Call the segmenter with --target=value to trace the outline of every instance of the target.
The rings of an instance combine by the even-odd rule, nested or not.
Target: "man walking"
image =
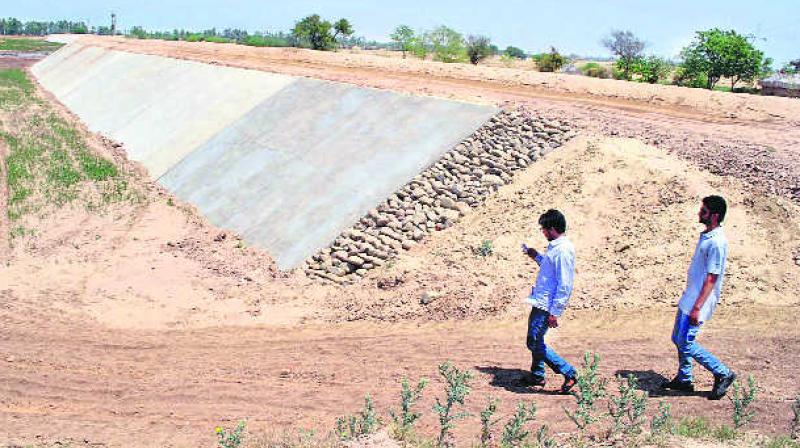
[[[562,393],[567,394],[575,386],[577,373],[571,365],[545,344],[544,337],[549,328],[556,328],[572,292],[575,266],[575,248],[564,234],[566,230],[566,219],[559,210],[550,209],[539,218],[538,222],[545,237],[549,242],[546,254],[540,254],[536,249],[530,248],[523,244],[523,250],[529,257],[533,258],[540,267],[535,284],[527,301],[533,306],[528,320],[527,345],[532,354],[531,381],[533,386],[540,387],[545,386],[545,363],[556,373],[564,376],[564,382],[561,388]]]
[[[699,222],[705,225],[705,229],[700,235],[688,272],[687,286],[680,300],[671,340],[677,347],[679,363],[677,375],[670,381],[663,384],[662,388],[689,392],[694,391],[692,359],[714,374],[714,384],[708,398],[714,401],[722,398],[735,379],[737,375],[695,341],[702,325],[710,319],[719,300],[724,277],[728,250],[728,244],[721,225],[726,215],[727,207],[725,200],[719,196],[709,196],[702,199],[702,203],[699,213]]]

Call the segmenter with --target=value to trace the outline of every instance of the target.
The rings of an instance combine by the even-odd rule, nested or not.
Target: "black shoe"
[[[672,390],[686,392],[695,392],[694,384],[690,381],[679,381],[676,377],[669,381],[662,384],[660,388],[667,390]]]
[[[534,387],[543,388],[546,384],[546,378],[537,376],[531,375],[524,378],[524,385],[530,387]]]
[[[714,385],[707,399],[714,400],[718,400],[722,398],[726,393],[729,387],[732,385],[736,378],[736,374],[732,371],[726,376],[714,376]]]

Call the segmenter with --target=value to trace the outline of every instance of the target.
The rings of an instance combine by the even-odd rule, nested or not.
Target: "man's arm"
[[[538,265],[541,265],[541,263],[543,259],[543,255],[539,253],[536,249],[525,246],[525,253],[531,258],[535,260]]]
[[[555,279],[557,283],[554,296],[551,299],[548,311],[550,315],[548,323],[552,329],[558,326],[557,318],[562,314],[572,293],[574,280],[574,259],[566,254],[559,254],[554,261],[555,263]]]
[[[712,273],[708,273],[705,278],[701,290],[689,315],[689,323],[694,326],[699,325],[699,317],[700,311],[713,290],[713,289],[718,278],[718,274]]]

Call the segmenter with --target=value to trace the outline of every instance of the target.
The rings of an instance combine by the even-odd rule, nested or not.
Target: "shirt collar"
[[[549,243],[548,248],[553,248],[567,241],[567,239],[565,235],[561,235],[560,237],[554,240]]]
[[[711,231],[703,233],[701,231],[701,239],[706,239],[711,238],[722,233],[722,226],[720,225]]]

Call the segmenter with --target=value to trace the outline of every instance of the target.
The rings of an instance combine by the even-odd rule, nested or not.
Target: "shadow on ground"
[[[560,390],[548,390],[537,387],[532,387],[530,372],[522,369],[511,369],[494,366],[475,366],[475,369],[484,374],[492,375],[493,378],[489,384],[495,387],[501,387],[510,392],[521,394],[561,395]],[[560,381],[556,386],[560,387]]]
[[[687,392],[661,389],[661,385],[669,381],[669,379],[658,373],[652,370],[643,371],[641,370],[617,370],[614,375],[625,378],[632,374],[637,380],[638,384],[638,389],[642,391],[646,391],[650,397],[694,396],[706,396],[708,393],[700,391]]]

